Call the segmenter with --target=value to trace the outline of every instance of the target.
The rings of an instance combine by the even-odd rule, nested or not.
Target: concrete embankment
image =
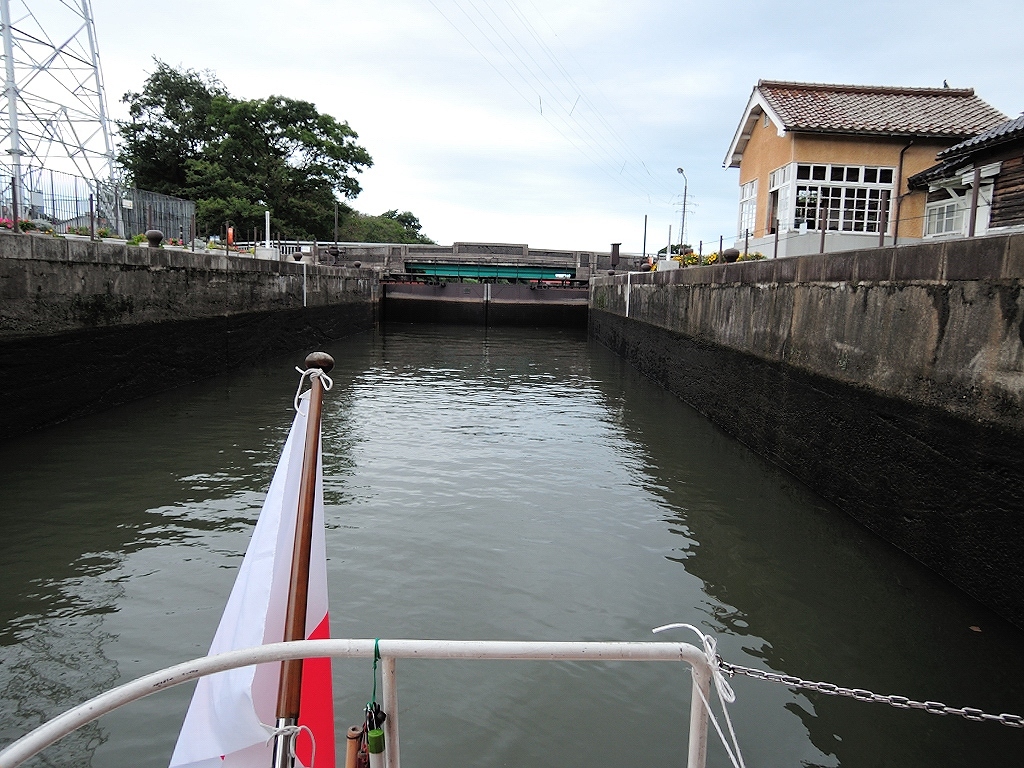
[[[602,278],[591,284],[591,334],[761,455],[784,468],[858,520],[1019,626],[1024,623],[1024,234]]]
[[[0,234],[0,392],[4,392],[4,432],[10,435],[95,411],[202,378],[268,356],[308,347],[373,326],[377,283],[372,271],[309,265],[304,276],[302,264],[165,249],[155,249],[36,236]]]

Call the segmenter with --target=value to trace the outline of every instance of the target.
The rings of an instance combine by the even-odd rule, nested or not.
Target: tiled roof
[[[960,143],[946,149],[938,154],[937,159],[949,158],[962,156],[979,149],[1024,137],[1024,114],[1019,117],[1002,123]]]
[[[757,89],[782,122],[785,130],[833,133],[875,134],[954,138],[972,136],[1006,120],[1006,116],[973,94],[973,89],[884,87],[806,83],[760,80]]]
[[[964,166],[974,152],[1013,141],[1024,140],[1024,115],[1017,118],[1009,120],[960,143],[941,151],[937,156],[939,163],[908,178],[908,184],[911,189],[926,189],[930,182],[945,179],[955,175],[956,170]]]

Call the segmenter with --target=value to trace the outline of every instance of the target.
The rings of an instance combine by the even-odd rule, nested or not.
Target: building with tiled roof
[[[1024,115],[1008,120],[938,153],[936,165],[908,178],[910,190],[926,192],[924,237],[928,238],[968,236],[1024,230]]]
[[[1006,121],[1006,116],[976,96],[973,89],[838,85],[762,80],[754,88],[723,164],[740,170],[739,241],[750,240],[752,249],[787,255],[817,251],[821,246],[821,229],[826,228],[826,250],[839,250],[886,242],[915,240],[923,236],[924,196],[908,189],[906,179],[933,164],[937,153]]]

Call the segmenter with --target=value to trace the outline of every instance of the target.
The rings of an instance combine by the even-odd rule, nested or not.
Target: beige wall
[[[768,184],[770,172],[796,159],[794,155],[794,134],[787,134],[782,137],[778,137],[778,127],[769,120],[766,127],[763,113],[758,119],[742,157],[740,168],[740,186],[754,179],[758,179],[757,200],[757,211],[754,231],[750,233],[752,237],[760,237],[766,234],[766,224],[768,201]]]
[[[825,162],[855,165],[874,165],[898,168],[900,153],[910,141],[905,138],[840,137],[809,134],[797,134],[794,139],[794,160],[805,162]],[[919,238],[923,233],[924,204],[926,196],[924,192],[908,193],[907,178],[934,165],[936,153],[957,142],[952,139],[946,142],[915,141],[904,154],[901,188],[898,192],[904,196],[899,206],[899,236]]]
[[[903,138],[849,137],[791,133],[779,138],[776,126],[770,120],[766,128],[763,116],[758,119],[742,158],[740,168],[740,185],[758,178],[757,213],[752,237],[767,237],[768,180],[770,172],[790,162],[806,162],[888,166],[898,169],[900,153],[910,140]],[[917,141],[905,152],[900,193],[904,196],[899,206],[900,213],[899,236],[918,238],[922,236],[925,196],[923,192],[908,193],[907,180],[910,176],[935,164],[936,153],[956,142],[952,139],[946,142]]]

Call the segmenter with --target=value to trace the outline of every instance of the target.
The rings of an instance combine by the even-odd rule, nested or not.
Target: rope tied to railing
[[[288,724],[277,727],[268,725],[264,723],[259,723],[270,735],[267,741],[268,746],[272,744],[278,736],[284,736],[288,741],[288,753],[294,764],[300,768],[315,768],[316,744],[314,735],[311,729],[305,725]],[[296,750],[298,736],[303,732],[307,733],[311,743],[310,765],[305,767],[297,757]]]
[[[684,623],[673,623],[655,628],[651,632],[658,633],[671,629],[682,628],[690,629],[700,637],[708,666],[721,704],[724,717],[730,734],[731,742],[726,738],[709,702],[700,685],[693,685],[698,693],[714,726],[734,768],[746,768],[740,749],[733,725],[730,718],[727,705],[735,702],[736,698],[735,693],[726,679],[717,649],[717,640],[712,635],[707,635],[693,625]]]
[[[300,378],[294,399],[294,408],[296,412],[300,412],[300,400],[303,393],[303,386],[307,376],[310,380],[311,387],[314,379],[319,379],[323,387],[325,392],[330,391],[333,386],[333,381],[329,375],[321,369],[313,367],[305,369],[302,369],[296,366],[295,370],[301,374]]]

